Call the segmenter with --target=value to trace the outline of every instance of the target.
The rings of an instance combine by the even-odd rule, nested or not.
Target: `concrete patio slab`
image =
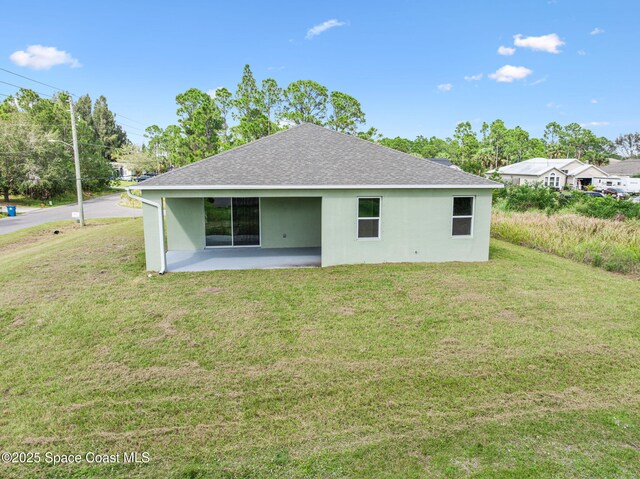
[[[317,267],[321,266],[321,248],[290,248],[231,247],[209,248],[197,251],[168,251],[166,255],[168,272],[192,272],[217,270],[268,269],[286,268]]]

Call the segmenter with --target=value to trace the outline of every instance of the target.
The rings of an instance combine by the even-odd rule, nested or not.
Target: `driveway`
[[[78,211],[76,203],[68,205],[46,208],[30,209],[22,214],[20,206],[18,206],[17,210],[19,214],[15,217],[7,217],[0,219],[0,234],[10,233],[18,230],[51,222],[65,220],[72,220],[72,212]],[[85,219],[128,217],[141,216],[142,210],[138,208],[131,208],[118,205],[120,198],[120,193],[85,201],[84,206]]]

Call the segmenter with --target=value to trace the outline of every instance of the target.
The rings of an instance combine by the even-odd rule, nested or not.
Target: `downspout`
[[[163,275],[166,271],[166,258],[165,251],[164,228],[164,219],[161,201],[160,203],[158,203],[150,200],[141,196],[133,195],[130,190],[130,187],[126,187],[125,190],[128,196],[133,199],[156,208],[158,213],[158,223],[160,243],[160,267],[159,274]]]

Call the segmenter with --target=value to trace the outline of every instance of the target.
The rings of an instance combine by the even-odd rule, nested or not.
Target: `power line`
[[[20,89],[28,89],[18,85],[7,82],[0,80],[0,84],[1,83]],[[40,95],[46,96],[50,98],[53,98],[53,96],[33,90],[31,90]]]
[[[11,71],[3,68],[0,68],[0,70],[10,74],[14,75],[41,85],[46,86],[55,90],[61,91],[65,91],[71,95],[74,96],[78,96],[74,94],[65,90],[59,88],[48,84],[28,77]]]
[[[4,68],[0,68],[0,70],[5,72],[16,76],[48,87],[58,91],[70,94],[73,97],[77,97],[79,96],[68,91],[40,81],[34,79],[24,75],[8,70]],[[114,114],[128,120],[141,125],[145,127],[148,126],[143,123],[123,115],[111,110]],[[0,82],[20,89],[27,89],[17,85],[2,81]],[[35,91],[34,89],[35,93],[53,98],[53,96]],[[131,128],[135,128],[130,125],[126,125]]]
[[[131,132],[127,134],[129,135],[138,136],[142,138],[146,138],[144,134],[134,132]]]
[[[114,114],[132,122],[137,123],[145,127],[149,126],[141,122],[134,120],[123,115],[119,114],[116,112],[114,112]]]

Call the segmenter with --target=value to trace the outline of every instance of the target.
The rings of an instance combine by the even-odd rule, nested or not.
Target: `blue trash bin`
[[[16,215],[16,206],[6,206],[7,212],[9,217],[15,217]]]

